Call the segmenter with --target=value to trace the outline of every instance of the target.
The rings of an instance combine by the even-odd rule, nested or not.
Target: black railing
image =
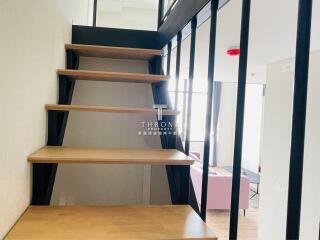
[[[237,239],[238,220],[240,187],[241,175],[242,146],[243,134],[244,118],[245,96],[246,84],[247,70],[248,50],[249,34],[250,12],[250,8],[251,0],[243,0],[242,9],[241,31],[240,44],[240,54],[239,63],[238,82],[237,105],[236,115],[235,138],[234,152],[233,167],[232,190],[231,208],[230,221],[230,228],[229,239]]]
[[[180,78],[181,60],[181,49],[182,35],[181,30],[177,35],[177,47],[176,62],[176,66],[175,83],[175,97],[174,106],[174,110],[177,111],[178,107],[178,98],[179,82]]]
[[[188,156],[189,155],[190,151],[190,134],[191,122],[192,102],[193,81],[194,77],[195,59],[196,35],[197,27],[197,16],[196,16],[192,19],[191,26],[191,40],[190,49],[189,70],[189,78],[188,99],[188,107],[186,115],[186,131],[185,148],[185,152]]]
[[[218,1],[213,0],[211,3],[211,15],[210,38],[209,52],[208,75],[208,90],[207,103],[205,133],[204,153],[203,158],[203,168],[202,181],[201,204],[201,216],[203,220],[206,220],[207,198],[208,181],[209,167],[210,145],[211,122],[212,118],[212,107],[214,74],[215,57],[216,37],[217,14],[218,8]]]
[[[215,39],[217,10],[227,2],[225,1],[211,0],[211,7],[206,6],[210,1],[202,0],[195,1],[191,0],[175,1],[175,7],[170,9],[159,21],[159,27],[160,39],[157,45],[162,49],[169,41],[171,50],[171,39],[183,30],[191,35],[189,77],[188,102],[185,149],[186,154],[189,154],[190,148],[190,138],[192,95],[194,68],[195,41],[196,31],[194,27],[196,23],[196,19],[203,22],[203,18],[211,17],[211,25],[208,76],[208,95],[205,144],[204,148],[203,165],[202,193],[201,202],[201,217],[206,221],[206,213],[210,140],[209,136],[211,124],[212,100],[214,68]],[[302,180],[305,125],[307,90],[308,69],[312,0],[299,0],[299,8],[295,75],[294,102],[290,166],[290,171],[287,226],[287,239],[299,239],[299,234]],[[247,70],[250,16],[250,4],[251,0],[243,0],[240,45],[240,51],[238,81],[238,89],[236,119],[233,173],[229,239],[237,239],[240,183],[241,177],[241,169],[242,147],[244,116],[245,91]],[[187,36],[182,36],[182,40]],[[191,24],[187,25],[191,20]],[[186,26],[190,28],[186,30]]]
[[[161,49],[167,46],[167,74],[170,74],[171,50],[174,46],[172,39],[177,36],[176,82],[176,95],[180,75],[180,64],[181,42],[191,33],[190,57],[188,86],[188,106],[186,112],[186,128],[185,153],[189,155],[190,147],[191,110],[192,102],[192,90],[194,83],[194,74],[196,43],[196,30],[198,26],[211,16],[210,41],[208,75],[208,99],[206,117],[206,130],[203,163],[202,195],[200,216],[206,221],[207,195],[209,162],[211,117],[214,85],[214,73],[216,32],[217,12],[228,0],[176,0],[166,13],[164,10],[164,0],[159,0],[158,32],[145,31],[125,30],[126,33],[130,33],[131,38],[126,40],[122,46]],[[309,58],[312,0],[299,0],[299,9],[296,54],[295,77],[291,146],[287,222],[287,239],[299,239],[299,234],[301,203],[305,125]],[[237,239],[239,203],[239,193],[241,174],[242,142],[243,134],[244,111],[249,35],[250,11],[250,0],[243,0],[240,45],[240,51],[236,118],[233,175],[229,239]],[[94,28],[94,34],[100,39],[96,44],[103,45],[113,44],[119,45],[123,38],[121,33],[114,29],[109,29],[111,38],[105,39],[99,29]],[[87,41],[86,29],[79,34],[74,34],[74,39],[78,39],[82,44]],[[93,26],[96,26],[97,0],[94,0],[94,15]],[[177,107],[178,99],[177,94],[175,100],[175,110]],[[145,41],[140,42],[141,38]]]
[[[97,21],[97,14],[98,0],[94,0],[93,11],[93,27],[96,27],[97,23],[96,25]]]
[[[159,28],[162,22],[164,9],[164,0],[159,0],[158,11],[158,25],[157,27]]]
[[[299,3],[297,32],[296,53],[295,71],[294,90],[293,112],[292,123],[291,145],[290,164],[288,197],[287,220],[287,226],[286,235],[287,239],[299,239],[300,219],[301,203],[303,168],[304,151],[305,129],[308,79],[309,60],[311,25],[312,4],[312,0],[300,0]]]

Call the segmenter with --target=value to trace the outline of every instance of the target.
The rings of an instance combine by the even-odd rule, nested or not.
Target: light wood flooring
[[[238,240],[256,240],[257,238],[258,221],[259,207],[258,209],[259,203],[259,197],[257,196],[250,201],[250,208],[246,212],[246,216],[244,216],[243,211],[239,211],[238,234]],[[229,231],[230,211],[226,210],[208,210],[207,215],[207,222],[208,226],[212,228],[215,232],[219,240],[229,240]],[[254,186],[250,186],[253,188],[254,190]]]

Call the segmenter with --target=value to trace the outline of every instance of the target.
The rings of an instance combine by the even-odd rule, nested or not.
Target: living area
[[[215,123],[214,131],[211,135],[213,146],[209,156],[209,164],[208,203],[208,209],[230,209],[233,166],[233,156],[234,128],[226,127],[234,125],[235,117],[235,107],[236,93],[236,85],[233,83],[221,83],[220,93],[216,94],[221,98],[216,98],[219,105],[217,108],[219,109]],[[264,101],[265,84],[247,84],[247,96],[245,104],[245,116],[243,146],[243,154],[241,174],[240,203],[239,208],[245,211],[249,208],[253,208],[257,209],[259,206],[259,192],[261,167],[261,151],[262,127],[262,121]],[[198,161],[191,168],[191,174],[199,204],[201,202],[202,168],[203,153],[201,151],[203,148],[203,144],[200,139],[193,135],[195,140],[191,142],[191,155]],[[199,121],[194,124],[195,133],[198,126],[201,126],[201,122]]]
[[[233,26],[228,27],[225,22],[221,22],[217,29],[217,46],[219,50],[216,54],[216,67],[213,97],[213,113],[211,125],[208,186],[207,207],[208,220],[220,236],[228,237],[228,230],[230,214],[234,151],[235,128],[237,101],[237,78],[239,57],[237,52],[238,48],[238,40],[234,32],[240,31]],[[190,155],[197,161],[191,168],[191,176],[199,208],[201,204],[204,148],[206,128],[207,84],[207,77],[206,73],[207,59],[203,58],[209,50],[209,43],[210,21],[206,21],[198,27],[195,58],[194,81],[192,94],[191,129],[187,134],[186,123],[187,119],[186,112],[189,96],[187,80],[189,73],[189,49],[191,37],[187,37],[181,42],[180,77],[178,92],[175,81],[177,48],[173,49],[171,54],[170,73],[172,77],[169,83],[169,91],[171,95],[171,101],[174,105],[177,98],[177,107],[181,114],[178,118],[180,133],[183,143],[187,139],[186,135],[190,133]],[[244,121],[244,133],[243,140],[241,180],[239,210],[239,226],[244,225],[246,229],[241,229],[238,234],[245,234],[242,239],[257,238],[260,186],[260,175],[263,170],[261,163],[261,151],[266,83],[266,66],[257,64],[249,60],[250,72],[247,79]],[[229,16],[242,4],[236,1],[228,4],[221,12],[219,17]],[[164,69],[168,69],[166,58],[164,64]],[[232,17],[240,19],[240,14]],[[230,35],[235,35],[231,40]]]
[[[288,195],[288,187],[292,109],[295,46],[296,34],[297,2],[287,1],[253,1],[252,6],[247,78],[242,149],[241,176],[239,207],[238,239],[285,239],[285,232],[283,228],[286,222],[286,214]],[[229,233],[232,180],[237,102],[237,84],[239,65],[238,53],[241,17],[241,1],[230,1],[218,14],[213,96],[213,115],[211,123],[208,187],[207,206],[207,222],[219,233],[219,239],[228,239]],[[196,45],[194,77],[190,140],[190,152],[197,161],[191,169],[191,175],[199,206],[201,202],[205,133],[205,114],[207,102],[207,58],[201,58],[209,53],[209,39],[210,25],[207,20],[198,27]],[[313,155],[320,150],[315,145],[317,129],[315,117],[319,115],[312,106],[312,102],[317,101],[315,96],[309,98],[309,131],[307,161],[308,168],[304,170],[304,208],[309,209],[308,214],[303,214],[301,239],[316,239],[319,222],[319,208],[315,212],[311,209],[319,199],[319,194],[314,195],[313,187],[315,182],[312,178],[320,180],[315,170],[319,166]],[[184,79],[188,79],[190,36],[181,43],[181,67],[178,103],[179,109],[183,114],[185,107],[185,96],[189,94]],[[309,73],[313,87],[309,87],[310,95],[318,85],[319,69],[315,67],[319,54],[319,35],[317,31],[319,22],[313,21],[310,66]],[[171,75],[175,77],[177,48],[172,52]],[[182,140],[186,134],[183,115],[179,118]],[[175,84],[172,78],[170,89],[174,103]],[[319,13],[315,12],[313,16],[319,20]],[[316,2],[314,8],[319,7],[319,2]],[[273,17],[269,18],[269,13],[273,13]]]
[[[236,84],[229,82],[221,83],[220,103],[216,129],[216,134],[211,134],[212,139],[211,142],[215,145],[210,154],[208,181],[207,214],[209,224],[219,233],[220,238],[224,239],[228,237],[229,222],[232,191],[233,157],[234,128],[226,127],[234,125],[235,118],[236,88]],[[262,168],[261,160],[262,119],[263,113],[265,84],[247,84],[247,97],[245,107],[246,110],[244,128],[243,151],[239,205],[239,236],[242,239],[256,239],[257,233],[258,223],[260,184],[260,176]],[[203,167],[202,163],[203,157],[203,142],[195,135],[200,132],[201,122],[197,121],[193,129],[200,131],[194,131],[191,138],[191,146],[190,153],[197,161],[191,168],[191,177],[199,206],[201,205]]]

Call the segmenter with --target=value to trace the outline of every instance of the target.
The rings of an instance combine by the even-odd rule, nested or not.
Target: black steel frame
[[[241,29],[240,46],[239,70],[238,75],[238,82],[237,105],[236,116],[235,137],[234,152],[233,167],[232,190],[231,208],[230,219],[229,239],[237,239],[238,221],[239,201],[241,170],[242,151],[243,131],[244,117],[245,97],[247,70],[248,49],[249,35],[250,11],[251,0],[243,0],[242,9]]]
[[[205,133],[205,138],[203,160],[203,170],[202,181],[201,204],[201,217],[204,221],[206,220],[207,200],[208,177],[209,169],[210,140],[211,127],[212,113],[212,109],[213,89],[215,56],[216,38],[217,13],[218,9],[218,0],[211,0],[211,15],[210,38],[209,52],[208,73],[208,90],[207,103]]]
[[[190,150],[190,135],[191,121],[192,103],[192,99],[193,81],[194,77],[195,59],[195,47],[196,41],[197,21],[197,16],[196,16],[192,19],[191,26],[191,38],[190,49],[189,70],[189,78],[188,99],[187,110],[186,117],[187,115],[186,124],[186,131],[185,150],[185,154],[189,156]]]
[[[159,33],[155,31],[132,30],[124,29],[109,28],[97,27],[86,26],[72,25],[72,44],[81,44],[94,45],[109,46],[120,47],[137,48],[160,49],[157,43],[159,37]]]
[[[304,149],[306,114],[308,81],[309,61],[310,44],[312,9],[312,0],[299,0],[298,22],[297,31],[296,49],[295,72],[294,88],[293,107],[291,145],[289,179],[288,199],[287,216],[287,220],[286,239],[299,239],[301,205],[301,203],[303,172]]]
[[[51,198],[53,190],[55,178],[57,170],[58,164],[33,164],[33,179],[32,202],[31,200],[32,205],[49,205]],[[68,118],[68,112],[54,111],[48,111],[48,133],[47,146],[61,146],[63,143],[64,136]],[[59,76],[59,104],[64,104],[68,105],[71,104],[72,97],[75,84],[75,80],[63,76]],[[67,60],[67,69],[78,69],[79,63],[79,57],[72,51],[67,50]]]
[[[169,77],[170,74],[171,66],[171,56],[172,46],[172,42],[170,41],[167,45],[167,66],[166,73]]]
[[[159,0],[158,11],[158,30],[160,26],[163,18],[164,8],[164,0]]]
[[[180,77],[181,59],[181,50],[182,34],[180,30],[177,35],[177,44],[176,61],[176,66],[175,83],[175,95],[174,110],[177,111],[178,105],[178,97],[179,83]]]
[[[97,14],[98,0],[94,0],[93,11],[93,27],[96,27],[97,18]]]

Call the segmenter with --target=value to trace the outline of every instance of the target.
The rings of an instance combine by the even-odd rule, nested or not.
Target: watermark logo
[[[163,109],[167,109],[167,105],[165,104],[155,104],[154,103],[153,108],[158,110],[158,114],[157,118],[158,116],[158,121],[162,121],[163,117]]]
[[[173,122],[167,121],[163,121],[163,109],[167,109],[167,105],[163,104],[154,104],[153,108],[158,110],[157,115],[157,121],[147,121],[141,122],[141,131],[138,132],[138,135],[143,136],[152,136],[171,135],[177,135],[176,131],[177,127]]]

